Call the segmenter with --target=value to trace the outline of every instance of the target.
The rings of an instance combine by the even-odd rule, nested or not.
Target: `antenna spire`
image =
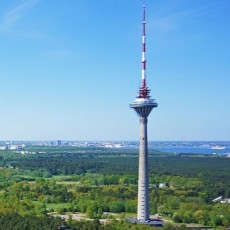
[[[143,9],[143,13],[142,30],[142,83],[140,89],[139,87],[139,91],[138,98],[147,98],[151,97],[149,95],[150,90],[148,88],[146,84],[146,11],[145,2],[144,0]]]

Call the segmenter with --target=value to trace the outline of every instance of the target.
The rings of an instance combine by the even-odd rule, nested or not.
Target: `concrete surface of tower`
[[[140,125],[140,133],[139,156],[139,162],[138,185],[138,191],[137,222],[147,222],[150,220],[149,215],[149,193],[148,189],[149,185],[148,172],[148,150],[147,127],[147,119],[153,108],[158,106],[155,99],[151,99],[150,94],[150,90],[147,86],[146,77],[146,20],[145,16],[146,8],[144,3],[143,7],[143,11],[142,34],[142,78],[141,85],[139,89],[138,95],[132,104],[130,104],[130,108],[134,109],[139,117]]]

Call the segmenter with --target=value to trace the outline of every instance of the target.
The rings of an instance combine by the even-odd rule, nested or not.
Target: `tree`
[[[173,220],[177,223],[182,223],[183,221],[183,214],[180,212],[178,211],[174,213],[172,219],[173,217]]]

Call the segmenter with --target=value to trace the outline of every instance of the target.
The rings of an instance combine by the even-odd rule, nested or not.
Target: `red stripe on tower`
[[[142,51],[145,52],[146,50],[146,46],[144,42],[142,45]]]

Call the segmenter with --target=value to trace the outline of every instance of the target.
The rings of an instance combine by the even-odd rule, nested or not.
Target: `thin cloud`
[[[42,54],[45,56],[45,57],[57,59],[63,59],[67,58],[71,56],[71,52],[69,50],[63,49],[61,50],[56,50],[48,51]]]
[[[27,12],[38,4],[41,0],[29,0],[25,1],[21,4],[10,10],[4,14],[3,19],[0,23],[0,30],[6,32],[11,30],[14,26],[16,24],[25,16]]]
[[[158,30],[165,31],[167,31],[166,32],[171,30],[176,29],[186,24],[197,22],[203,17],[212,13],[218,10],[221,7],[215,3],[210,3],[212,4],[205,5],[201,7],[197,8],[190,9],[177,12],[170,13],[168,12],[159,11],[158,14],[157,19],[155,18],[152,19],[152,23],[150,23],[150,27]],[[159,13],[162,15],[165,14],[170,16],[159,16]],[[172,7],[171,9],[167,9],[172,12],[173,11]]]

